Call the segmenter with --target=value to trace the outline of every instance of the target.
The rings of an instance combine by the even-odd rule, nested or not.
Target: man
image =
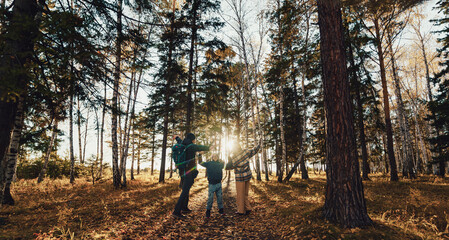
[[[182,190],[179,198],[175,206],[172,216],[176,218],[186,218],[181,212],[192,212],[188,207],[189,197],[189,193],[192,186],[193,186],[194,180],[198,174],[197,165],[195,158],[196,152],[203,151],[209,151],[210,146],[198,145],[195,144],[195,135],[192,133],[188,133],[185,138],[181,143],[186,146],[185,155],[186,153],[186,159],[188,163],[186,167],[180,171],[182,186]]]

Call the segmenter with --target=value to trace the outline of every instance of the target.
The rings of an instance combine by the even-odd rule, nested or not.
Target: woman
[[[250,205],[248,197],[249,193],[250,181],[252,177],[250,166],[249,159],[257,153],[260,149],[260,143],[258,146],[252,149],[242,151],[240,145],[237,145],[237,149],[236,152],[239,153],[235,157],[231,158],[226,168],[227,169],[234,169],[236,185],[237,199],[237,215],[247,215],[251,212],[252,208]]]

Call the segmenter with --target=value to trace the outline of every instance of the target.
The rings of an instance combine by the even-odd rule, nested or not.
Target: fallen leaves
[[[1,223],[0,234],[3,238],[33,238],[48,239],[54,237],[69,237],[91,239],[340,239],[368,239],[377,238],[404,239],[425,237],[435,239],[447,237],[449,216],[443,211],[449,208],[449,185],[442,179],[437,184],[427,181],[414,181],[391,183],[381,178],[372,177],[373,181],[365,183],[368,211],[375,222],[375,227],[363,228],[343,229],[323,219],[321,209],[324,202],[324,193],[325,179],[323,175],[311,175],[311,179],[304,181],[295,176],[289,183],[265,182],[253,181],[250,193],[250,199],[253,210],[249,216],[238,216],[233,214],[236,210],[235,197],[235,185],[233,180],[223,182],[225,216],[221,216],[214,205],[210,219],[205,219],[205,209],[207,198],[207,180],[200,174],[191,190],[189,209],[193,210],[185,220],[174,219],[170,216],[180,192],[178,179],[171,179],[163,184],[158,184],[156,179],[139,178],[129,182],[128,189],[114,190],[110,181],[91,185],[80,180],[73,186],[61,180],[53,182],[45,182],[45,187],[21,180],[13,187],[18,205],[11,207],[2,207],[0,214]]]

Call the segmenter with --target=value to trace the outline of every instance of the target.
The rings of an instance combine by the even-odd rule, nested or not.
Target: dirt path
[[[151,218],[141,219],[140,223],[137,228],[124,236],[124,239],[225,239],[279,239],[275,233],[273,224],[270,225],[262,219],[267,219],[265,207],[255,205],[256,203],[250,198],[252,204],[254,209],[249,216],[239,216],[235,214],[236,210],[236,194],[235,185],[233,173],[231,179],[228,177],[223,180],[223,199],[225,212],[225,216],[219,215],[215,200],[210,218],[205,217],[207,197],[207,180],[204,178],[196,178],[194,186],[191,190],[189,208],[193,211],[187,214],[187,219],[176,219],[171,216],[172,208],[167,209],[167,212],[156,218]]]

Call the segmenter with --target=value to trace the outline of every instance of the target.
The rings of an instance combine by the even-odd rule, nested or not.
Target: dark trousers
[[[176,214],[180,214],[182,209],[187,209],[188,207],[189,197],[189,193],[192,186],[194,182],[194,174],[190,173],[183,177],[182,186],[182,191],[178,200],[175,206],[174,213]]]

